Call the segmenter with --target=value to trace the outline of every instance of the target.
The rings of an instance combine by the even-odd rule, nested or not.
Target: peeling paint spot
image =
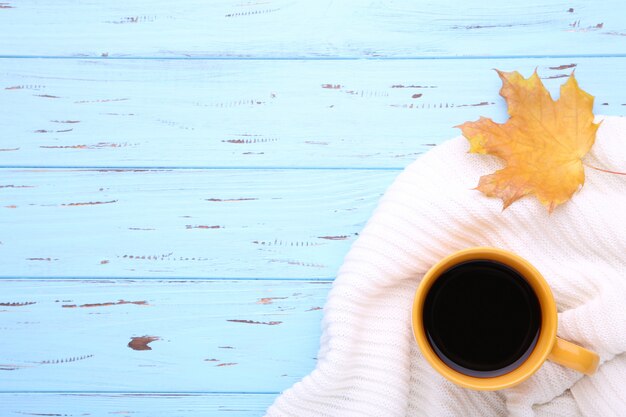
[[[353,90],[349,90],[344,92],[347,94],[363,97],[387,97],[390,95],[386,92],[382,91],[366,91],[362,90],[358,91]]]
[[[265,298],[260,298],[257,302],[257,304],[265,304],[263,305],[272,304],[274,300],[287,299],[287,297],[267,297]]]
[[[136,146],[136,144],[122,143],[117,143],[99,142],[99,143],[87,145],[86,144],[70,145],[42,145],[38,147],[46,149],[90,149],[113,148],[120,148],[132,146]],[[66,130],[60,130],[56,132],[68,132],[74,129],[70,129]],[[51,131],[36,131],[36,133],[48,133]]]
[[[338,236],[319,236],[318,238],[322,239],[331,240],[345,240],[349,238],[349,236],[345,235],[340,235]]]
[[[186,229],[218,229],[222,228],[222,226],[216,225],[209,226],[207,225],[186,225]]]
[[[322,244],[317,242],[291,241],[285,241],[277,239],[273,241],[260,241],[256,240],[251,243],[264,246],[292,246],[301,247],[318,246]]]
[[[22,366],[14,365],[6,365],[0,364],[0,371],[13,371],[22,368]]]
[[[417,93],[415,95],[414,93],[411,97],[414,99],[416,99],[422,97],[423,94]]]
[[[92,357],[95,355],[91,354],[89,355],[85,355],[77,357],[73,357],[61,359],[51,360],[46,360],[38,363],[45,365],[48,364],[54,364],[69,363],[87,359]]]
[[[37,97],[48,98],[52,98],[56,99],[61,97],[47,94],[42,94],[40,95],[34,95]]]
[[[230,363],[223,363],[215,365],[216,367],[220,367],[231,366],[237,365],[237,363],[232,363],[232,362]]]
[[[259,199],[257,198],[241,198],[229,199],[209,198],[210,199],[205,199],[205,201],[216,202],[233,202],[250,201],[254,201]]]
[[[220,102],[216,103],[208,104],[195,103],[196,106],[201,107],[210,107],[225,108],[229,108],[241,106],[245,106],[264,105],[266,102],[255,99],[243,99],[241,100],[237,100],[229,102]]]
[[[595,31],[603,28],[603,24],[602,22],[592,26],[584,27],[584,28],[580,26],[580,20],[577,20],[573,22],[568,25],[573,29],[567,31],[572,32],[586,32]]]
[[[484,106],[491,105],[495,104],[492,102],[488,102],[484,101],[482,102],[473,104],[469,104],[459,105],[456,107],[471,107]]]
[[[502,25],[478,25],[458,26],[454,26],[451,28],[456,29],[468,29],[466,30],[479,29],[493,28],[502,27],[511,27],[514,25],[510,24],[506,24]]]
[[[42,129],[37,129],[39,130],[36,130],[32,133],[49,133],[53,131],[50,131]]]
[[[557,75],[550,76],[544,77],[539,77],[542,79],[551,79],[566,78],[570,76],[566,74],[559,74]]]
[[[70,129],[58,130],[57,129],[56,133],[64,133],[73,131],[73,130],[71,127]]]
[[[36,302],[2,302],[1,304],[0,302],[0,306],[7,307],[19,307],[31,305],[36,304]]]
[[[573,13],[574,12],[574,8],[570,8],[566,11],[569,13]]]
[[[160,337],[152,336],[142,336],[140,337],[132,337],[130,341],[127,346],[132,349],[138,351],[149,350],[153,349],[148,345],[152,342],[157,341],[162,339]]]
[[[414,103],[408,104],[391,104],[388,106],[397,108],[420,109],[426,109],[447,108],[462,107],[484,105],[482,104],[460,105],[456,105],[452,103]],[[494,104],[492,103],[486,103],[489,104]]]
[[[223,349],[234,349],[234,347],[230,346],[218,346],[218,348]]]
[[[108,260],[101,260],[100,263],[101,265],[108,264],[111,262]]]
[[[326,268],[326,265],[314,263],[310,263],[298,261],[281,259],[270,259],[269,262],[276,263],[285,263],[289,265],[300,266],[316,268]]]
[[[60,204],[63,206],[82,206],[99,205],[116,203],[119,200],[110,200],[112,201],[107,201],[99,202],[101,201],[91,202],[80,202],[74,203]]]
[[[173,256],[173,251],[168,254],[156,255],[131,255],[127,254],[121,255],[117,255],[117,259],[118,258],[133,260],[164,261],[186,261],[184,262],[193,261],[206,261],[209,259],[205,257],[193,257]]]
[[[75,101],[74,104],[91,103],[96,103],[115,102],[126,101],[130,99],[128,98],[118,98],[114,99],[108,99],[90,100]]]
[[[12,86],[6,87],[3,89],[8,90],[23,90],[21,89],[30,90],[40,90],[46,88],[44,85],[16,85]]]
[[[120,305],[131,304],[144,306],[149,305],[146,301],[132,301],[120,300],[116,302],[95,303],[89,304],[85,304],[78,306],[74,304],[70,305],[63,305],[62,308],[75,308],[77,307],[82,308],[105,307],[109,306]]]
[[[204,359],[204,361],[211,362],[218,362],[221,360],[215,359]]]
[[[48,146],[44,145],[41,145],[40,148],[47,149],[87,149],[87,145],[63,145],[65,146],[59,145],[52,145]],[[49,131],[38,131],[35,133],[46,133]]]
[[[195,128],[183,125],[181,123],[169,120],[166,120],[158,118],[157,121],[163,124],[183,130],[195,130]]]
[[[238,17],[256,15],[261,14],[272,13],[280,10],[280,8],[274,8],[276,9],[271,9],[259,10],[243,12],[230,13],[225,15],[226,18]]]
[[[156,16],[132,16],[130,17],[126,17],[119,19],[121,20],[113,21],[105,21],[105,23],[116,24],[128,24],[139,23],[152,22],[156,20]],[[103,54],[103,56],[108,56],[108,53],[105,53],[106,55]]]
[[[420,89],[427,88],[437,88],[437,86],[419,85],[406,85],[399,84],[395,85],[392,85],[391,88],[416,88]]]
[[[398,154],[392,156],[395,158],[396,158],[409,157],[407,156],[413,157],[421,154],[421,152],[414,152],[416,153]],[[352,209],[344,209],[347,211],[354,210]]]
[[[234,139],[222,140],[223,143],[242,144],[249,144],[264,143],[275,142],[279,139],[275,138],[257,138],[253,139]]]
[[[232,319],[228,320],[225,320],[229,322],[240,323],[251,324],[272,325],[277,325],[282,323],[282,321],[274,321],[264,322],[249,320],[245,320]]]
[[[561,65],[553,67],[549,67],[549,69],[554,70],[562,70],[572,68],[574,68],[578,65],[574,63],[570,63],[572,64]]]
[[[549,23],[546,21],[540,21],[538,22],[521,23],[509,24],[483,25],[453,26],[452,25],[452,29],[464,29],[468,30],[479,29],[504,28],[515,27],[521,27],[534,25],[544,23]]]

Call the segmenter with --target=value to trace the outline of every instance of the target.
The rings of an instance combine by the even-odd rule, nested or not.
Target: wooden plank
[[[125,415],[155,417],[210,417],[214,416],[245,417],[262,416],[275,398],[277,394],[187,394],[165,393],[121,393],[117,394],[105,393],[32,393],[24,394],[10,393],[0,395],[0,411],[6,416],[20,415],[33,416],[90,416],[95,417],[117,415]]]
[[[0,280],[0,326],[3,335],[0,347],[0,391],[8,392],[66,391],[95,392],[102,391],[125,392],[278,392],[288,387],[313,369],[319,343],[321,313],[331,282],[269,281],[137,281],[96,280]]]
[[[403,167],[435,144],[459,134],[453,126],[483,115],[502,121],[506,119],[506,107],[499,96],[500,80],[492,69],[519,70],[529,76],[536,67],[555,96],[566,75],[574,69],[582,87],[597,97],[595,112],[615,115],[626,114],[626,96],[622,81],[626,76],[626,58],[578,59],[330,61],[280,61],[44,60],[5,59],[0,62],[0,129],[3,133],[0,156],[0,166],[18,166],[107,167],[111,166],[244,167],[304,166],[327,167]]]
[[[370,215],[379,197],[397,174],[393,171],[317,170],[71,170],[51,169],[18,170],[4,169],[0,171],[0,263],[3,267],[0,276],[9,277],[266,277],[309,278],[330,277],[334,275],[350,245]]]
[[[623,53],[626,42],[626,14],[622,0],[608,0],[593,3],[583,0],[528,0],[521,4],[496,0],[444,0],[426,3],[407,0],[388,2],[284,0],[245,1],[221,0],[215,1],[189,0],[173,3],[168,0],[140,0],[129,3],[122,0],[102,2],[4,0],[0,5],[0,53],[8,55],[119,56],[154,56],[287,57],[296,56],[319,57],[335,56],[360,57],[402,56],[599,54]]]

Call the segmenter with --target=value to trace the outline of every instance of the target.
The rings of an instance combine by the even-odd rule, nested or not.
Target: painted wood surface
[[[4,0],[0,5],[0,55],[19,55],[123,57],[128,56],[191,57],[329,57],[468,56],[602,54],[626,53],[626,17],[621,0],[588,1],[582,0],[527,0],[523,2],[507,2],[499,0],[382,1],[232,0],[189,0],[183,1],[157,0],[89,2],[82,1]]]
[[[453,126],[483,115],[502,121],[506,120],[506,108],[498,93],[501,82],[492,68],[521,71],[528,76],[536,68],[555,96],[565,77],[575,69],[581,86],[596,96],[595,113],[626,114],[626,96],[622,81],[626,76],[626,58],[569,59],[325,61],[208,61],[128,60],[120,61],[3,59],[0,69],[0,129],[3,134],[0,156],[1,166],[180,167],[403,167],[435,144],[460,134]]]
[[[394,170],[118,170],[35,169],[14,170],[3,169],[0,187],[0,277],[181,277],[204,278],[240,277],[249,278],[324,278],[333,277],[349,247],[370,215],[379,197],[397,174]]]
[[[582,87],[596,96],[596,113],[626,116],[626,18],[623,1],[533,0],[518,4],[496,0],[419,2],[400,0],[390,2],[274,0],[252,1],[151,0],[92,2],[78,1],[4,0],[0,2],[0,344],[0,416],[31,415],[261,416],[277,394],[314,368],[324,302],[337,268],[382,194],[401,169],[431,147],[459,133],[451,126],[484,115],[503,121],[507,110],[498,95],[499,81],[492,68],[539,73],[553,93],[574,68]]]
[[[122,415],[154,417],[209,417],[213,416],[246,417],[261,415],[273,401],[275,394],[236,394],[150,393],[8,393],[0,394],[0,410],[7,416],[110,416]]]
[[[103,392],[263,392],[276,393],[290,386],[314,367],[320,330],[320,320],[330,282],[237,281],[175,280],[102,280],[5,280],[0,283],[0,306],[2,341],[0,345],[0,391],[29,392]]]

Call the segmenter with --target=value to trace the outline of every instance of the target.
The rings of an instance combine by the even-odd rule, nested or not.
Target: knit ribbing
[[[279,397],[266,414],[271,417],[349,416],[449,416],[626,415],[626,331],[626,178],[586,168],[586,184],[571,200],[550,214],[533,198],[524,198],[503,211],[501,201],[486,197],[474,189],[480,177],[502,167],[501,162],[489,156],[468,154],[467,140],[460,137],[436,147],[405,169],[389,188],[347,256],[329,294],[322,323],[322,335],[316,370]],[[410,309],[416,288],[424,273],[442,257],[471,246],[495,246],[515,252],[532,262],[551,285],[559,312],[559,336],[597,351],[601,357],[602,364],[597,374],[590,378],[547,361],[531,379],[518,386],[499,392],[477,392],[455,386],[433,370],[422,356],[411,334]],[[596,144],[585,160],[590,164],[612,170],[626,170],[626,118],[606,117],[599,130]]]

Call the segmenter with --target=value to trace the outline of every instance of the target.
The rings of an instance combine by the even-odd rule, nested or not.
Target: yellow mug
[[[415,338],[426,360],[444,377],[461,386],[477,390],[499,390],[517,385],[535,373],[547,359],[589,375],[595,373],[599,360],[598,354],[556,336],[557,326],[557,310],[553,295],[545,279],[528,261],[513,253],[496,248],[476,247],[457,252],[441,260],[426,273],[417,290],[412,309],[412,327]]]

